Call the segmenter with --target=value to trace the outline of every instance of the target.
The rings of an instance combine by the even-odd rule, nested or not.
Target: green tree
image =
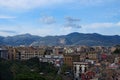
[[[116,54],[120,54],[120,48],[116,48],[116,50],[112,53]]]
[[[2,59],[1,61],[0,59],[0,80],[13,80],[13,76],[10,70],[11,62],[7,61]]]
[[[32,74],[34,73],[29,73],[25,74],[27,73],[21,73],[23,74],[18,74],[15,78],[14,80],[47,80],[45,78],[36,73]]]
[[[65,64],[63,64],[61,68],[61,72],[63,75],[66,71],[70,71],[72,69],[70,67]]]
[[[62,76],[58,75],[56,78],[56,80],[62,80]]]

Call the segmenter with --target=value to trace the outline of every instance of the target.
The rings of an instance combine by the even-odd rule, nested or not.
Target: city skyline
[[[65,35],[73,32],[86,33],[97,33],[107,35],[120,35],[120,31],[119,33],[120,27],[120,9],[119,11],[120,5],[120,1],[118,0],[50,0],[52,1],[46,0],[4,0],[0,0],[0,35],[3,36],[10,36],[28,33],[35,35],[43,36],[52,35]]]

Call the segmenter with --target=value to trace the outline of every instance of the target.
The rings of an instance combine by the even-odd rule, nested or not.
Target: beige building
[[[18,48],[17,51],[16,55],[16,59],[21,60],[25,60],[29,59],[33,57],[38,57],[39,58],[43,56],[45,51],[45,49],[43,48],[37,48],[29,47],[25,47],[23,48]]]
[[[43,56],[45,51],[45,48],[41,48],[27,47],[8,47],[8,52],[9,54],[8,55],[10,60],[17,60],[15,59],[20,60],[25,60],[29,59],[33,57],[39,57],[39,58]]]
[[[65,64],[70,67],[72,68],[73,66],[73,62],[76,61],[80,61],[80,55],[78,54],[66,54],[62,55],[64,56],[64,64]]]

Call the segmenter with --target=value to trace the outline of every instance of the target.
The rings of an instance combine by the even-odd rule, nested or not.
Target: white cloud
[[[0,30],[0,36],[5,36],[5,37],[13,35],[16,35],[12,33],[2,32]]]
[[[41,25],[40,27],[36,27],[33,25],[34,26],[30,25],[21,25],[21,27],[19,26],[10,26],[0,25],[0,37],[1,35],[4,36],[11,36],[21,34],[29,33],[35,35],[43,36],[52,35],[64,35],[68,34],[72,32],[88,33],[93,33],[108,34],[120,34],[119,32],[120,28],[120,22],[112,23],[113,22],[109,23],[108,22],[106,23],[94,23],[83,25],[82,28],[78,29],[77,29],[70,27],[65,27],[59,24],[45,25]]]
[[[103,2],[105,0],[77,0],[79,4],[84,5],[95,5]]]
[[[57,26],[53,25],[50,25],[38,27],[33,26],[29,25],[25,25],[15,26],[9,25],[11,26],[4,25],[0,25],[0,36],[12,36],[20,34],[30,33],[30,34],[42,36],[51,35],[55,35],[56,30],[55,27]]]
[[[119,22],[115,24],[118,26],[120,26],[120,22]]]
[[[19,34],[23,34],[28,33],[35,35],[43,36],[52,35],[52,36],[57,35],[65,35],[73,32],[88,33],[97,33],[111,35],[120,34],[119,32],[120,28],[120,22],[114,23],[110,22],[112,23],[96,23],[88,24],[84,26],[81,28],[77,29],[70,27],[65,27],[59,24],[45,25],[38,27],[36,27],[36,28],[32,26],[27,26],[29,25],[25,26],[22,27],[22,28],[16,30],[19,31]],[[29,27],[29,31],[28,29]]]
[[[52,24],[56,22],[54,17],[52,16],[44,16],[40,18],[40,22],[46,24]]]
[[[45,25],[38,27],[26,25],[21,25],[21,27],[17,26],[4,26],[6,25],[2,26],[1,24],[0,29],[0,36],[12,36],[16,35],[21,34],[29,33],[33,35],[44,36],[53,35],[51,36],[58,35],[63,35],[68,34],[72,32],[74,32],[74,30],[70,27],[64,27],[58,24],[55,24],[51,25]],[[12,30],[12,32],[15,31],[15,33],[11,33]]]
[[[4,8],[13,9],[30,9],[38,7],[45,7],[57,5],[62,4],[68,3],[75,4],[90,5],[98,5],[100,3],[110,2],[113,1],[118,1],[116,0],[0,0],[0,7]]]
[[[99,5],[100,3],[100,5],[104,3],[115,2],[120,0],[76,0],[77,3],[84,5]]]
[[[0,15],[0,19],[13,19],[17,17],[5,15]]]
[[[0,36],[10,36],[18,34],[16,31],[10,30],[0,30]]]
[[[1,25],[0,26],[0,36],[11,36],[19,34],[19,30],[17,30],[21,28],[20,27],[14,26]]]
[[[120,22],[115,23],[109,22],[105,22],[107,23],[95,23],[84,25],[82,26],[84,27],[91,28],[95,28],[93,29],[98,28],[107,28],[116,27],[120,27]]]
[[[72,0],[0,0],[0,6],[5,8],[16,9],[29,9],[39,7],[44,7],[50,5],[55,5],[61,3],[68,2]]]
[[[115,22],[117,23],[113,22],[105,22],[107,23],[103,22],[105,23],[94,23],[82,25],[82,27],[80,31],[83,33],[98,33],[106,35],[120,35],[120,31],[119,33],[120,27],[120,22]]]
[[[45,25],[38,27],[37,27],[30,25],[21,25],[23,26],[19,29],[16,30],[20,32],[18,33],[21,34],[29,33],[33,35],[43,36],[50,35],[54,35],[55,31],[54,25]],[[29,29],[29,30],[28,31],[28,29]]]

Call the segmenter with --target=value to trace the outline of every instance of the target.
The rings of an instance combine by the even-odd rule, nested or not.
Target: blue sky
[[[63,35],[68,34],[72,32],[89,33],[97,33],[107,35],[120,35],[120,0],[0,0],[0,35],[3,36],[10,36],[28,33],[35,35],[43,36],[52,35]]]

